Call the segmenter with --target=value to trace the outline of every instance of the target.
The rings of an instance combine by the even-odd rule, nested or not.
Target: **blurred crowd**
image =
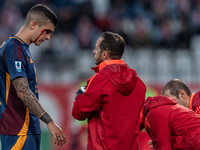
[[[191,40],[194,35],[200,34],[200,0],[0,0],[0,43],[5,40],[11,35],[15,34],[20,29],[24,22],[27,11],[34,5],[40,3],[47,5],[57,14],[59,22],[51,38],[51,40],[44,43],[39,47],[31,49],[35,59],[36,63],[43,63],[56,62],[60,64],[72,64],[78,52],[89,51],[92,53],[97,39],[103,31],[108,31],[117,32],[125,38],[127,48],[132,51],[138,48],[147,47],[154,50],[163,48],[171,51],[175,51],[178,49],[191,50]]]
[[[52,42],[46,51],[54,51],[74,53],[75,51],[93,49],[94,43],[101,32],[107,30],[119,33],[125,38],[127,45],[132,46],[144,46],[163,47],[171,49],[181,48],[182,49],[186,49],[190,48],[190,40],[192,35],[200,32],[200,0],[1,0],[0,5],[0,41],[7,39],[8,35],[13,34],[21,27],[27,12],[34,4],[42,3],[48,6],[54,10],[58,16],[59,22],[54,34]]]

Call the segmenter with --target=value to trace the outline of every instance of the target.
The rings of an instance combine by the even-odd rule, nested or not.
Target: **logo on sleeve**
[[[22,72],[21,67],[21,61],[15,61],[15,64],[17,72]]]

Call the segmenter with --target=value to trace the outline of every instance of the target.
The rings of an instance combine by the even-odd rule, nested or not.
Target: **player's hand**
[[[64,144],[66,144],[66,137],[62,129],[52,120],[52,121],[47,124],[47,126],[52,135],[53,135],[54,139],[54,145],[55,143],[58,147],[59,146],[63,147]]]
[[[79,94],[83,94],[85,92],[86,88],[86,86],[83,86],[76,92],[75,101],[76,99]]]

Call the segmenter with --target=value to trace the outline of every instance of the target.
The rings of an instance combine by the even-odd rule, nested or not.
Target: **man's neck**
[[[31,43],[31,41],[28,34],[30,32],[27,32],[27,29],[24,25],[18,32],[15,36],[21,39],[28,45],[32,44]]]

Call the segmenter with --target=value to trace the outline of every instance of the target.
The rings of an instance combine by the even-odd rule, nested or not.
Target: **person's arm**
[[[21,77],[15,78],[12,82],[16,90],[18,96],[22,101],[27,108],[36,116],[42,120],[42,121],[46,123],[48,128],[52,135],[53,135],[55,144],[56,144],[59,146],[63,146],[63,144],[66,144],[66,137],[64,133],[61,128],[57,125],[43,108],[34,94],[29,88],[29,86],[27,78]]]
[[[171,150],[171,146],[170,137],[171,131],[170,127],[169,118],[167,118],[167,116],[162,114],[163,111],[164,114],[164,110],[162,111],[162,109],[155,108],[151,110],[150,111],[147,115],[147,119],[145,124],[148,124],[148,129],[150,136],[152,139],[153,145],[155,149],[164,150]]]
[[[72,115],[75,119],[80,120],[84,120],[88,118],[90,116],[91,112],[97,111],[99,110],[101,105],[101,101],[103,97],[101,90],[101,82],[100,84],[101,79],[99,77],[95,77],[90,83],[91,84],[87,85],[87,89],[86,89],[85,93],[77,95],[76,100],[75,100],[72,112]]]

